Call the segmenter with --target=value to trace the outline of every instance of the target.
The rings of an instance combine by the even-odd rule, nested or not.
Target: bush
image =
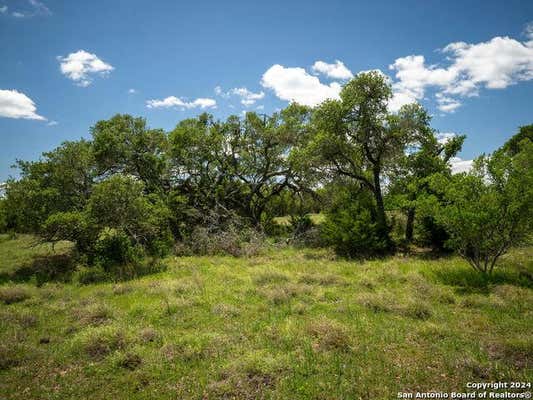
[[[83,285],[96,283],[103,282],[109,279],[110,275],[100,266],[91,266],[93,267],[80,266],[75,272],[73,276],[73,281]]]
[[[332,208],[326,214],[326,220],[321,226],[321,234],[326,244],[333,246],[339,255],[350,257],[362,257],[371,255],[382,254],[390,250],[390,244],[389,240],[380,230],[376,221],[374,202],[367,192],[357,192],[347,191],[339,196]]]
[[[202,255],[231,255],[236,257],[243,256],[252,256],[260,253],[264,246],[265,239],[263,235],[254,229],[245,225],[236,216],[234,219],[221,225],[210,225],[195,228],[192,233],[176,246],[176,255],[183,255],[191,254]]]
[[[467,260],[474,269],[483,274],[491,274],[498,260],[510,247],[526,243],[530,240],[533,227],[533,160],[533,143],[524,141],[520,152],[511,157],[500,149],[489,157],[480,157],[476,162],[473,170],[468,174],[457,174],[450,178],[435,176],[431,184],[444,195],[446,202],[443,206],[437,208],[436,221],[445,227],[450,236],[446,244]]]
[[[134,246],[127,234],[120,230],[111,228],[104,228],[99,235],[95,245],[95,255],[96,263],[102,266],[108,272],[113,266],[139,262],[143,255],[143,250],[138,246]]]

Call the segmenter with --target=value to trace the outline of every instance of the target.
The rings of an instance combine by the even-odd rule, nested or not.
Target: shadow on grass
[[[432,277],[442,284],[454,286],[459,293],[489,293],[491,286],[506,284],[528,288],[533,288],[533,278],[531,273],[510,266],[506,266],[498,270],[497,268],[491,275],[484,275],[470,268],[455,268],[445,267],[439,270],[435,270],[431,272]]]
[[[66,282],[70,280],[75,269],[74,257],[70,254],[48,254],[50,255],[39,256],[35,257],[32,261],[25,264],[13,271],[0,273],[0,283],[11,281],[16,282],[25,282],[35,280],[38,286],[46,282]]]

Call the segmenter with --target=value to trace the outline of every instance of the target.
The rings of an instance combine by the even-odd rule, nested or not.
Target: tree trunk
[[[374,187],[373,191],[376,202],[377,222],[379,229],[384,236],[388,238],[388,231],[385,211],[380,182],[380,173],[379,169],[374,169],[373,173],[374,183]]]
[[[413,233],[415,214],[415,209],[413,208],[409,208],[407,213],[407,217],[405,235],[405,239],[407,243],[411,242],[413,238]]]

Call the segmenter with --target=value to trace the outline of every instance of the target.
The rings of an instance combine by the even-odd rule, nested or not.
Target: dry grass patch
[[[345,350],[349,348],[351,344],[351,339],[347,329],[344,325],[336,321],[325,318],[320,318],[320,319],[313,321],[307,325],[306,332],[314,338],[315,342],[313,347],[316,349],[325,350]]]
[[[304,296],[313,294],[313,287],[309,285],[303,284],[286,283],[281,285],[270,287],[258,289],[258,293],[267,299],[272,304],[278,305],[289,302],[290,300],[299,296]]]
[[[226,318],[234,317],[239,315],[240,314],[240,310],[239,308],[229,304],[222,303],[218,303],[212,307],[212,313],[221,317]]]
[[[202,360],[216,357],[228,345],[228,341],[225,337],[215,334],[201,334],[197,335],[186,335],[181,337],[174,342],[165,344],[160,350],[162,355],[169,361],[179,360],[188,362]]]
[[[528,369],[533,367],[533,339],[530,337],[520,337],[509,339],[502,343],[492,343],[487,346],[488,353],[490,358],[504,361],[504,362],[513,366],[517,369]]]
[[[365,293],[359,295],[356,300],[358,303],[374,312],[393,312],[395,308],[396,303],[395,299],[391,296],[383,293],[369,294],[371,293]]]
[[[276,357],[271,352],[264,350],[259,350],[247,353],[224,368],[220,375],[218,380],[210,383],[207,388],[210,398],[235,399],[265,399],[271,397],[268,392],[275,388],[278,379],[288,368],[286,359],[280,356]]]
[[[105,324],[109,322],[113,319],[113,315],[111,309],[107,305],[100,303],[90,303],[87,307],[78,308],[73,310],[73,316],[74,320],[79,322],[82,326],[87,326],[89,325],[96,326]]]
[[[6,286],[0,288],[0,301],[6,304],[11,304],[24,301],[30,298],[31,294],[29,290],[22,286]]]
[[[312,285],[320,285],[324,286],[337,285],[345,285],[346,281],[341,277],[337,275],[331,274],[302,274],[299,279],[298,282],[307,284]]]
[[[122,295],[130,292],[133,291],[133,287],[131,285],[127,284],[117,284],[113,286],[112,291],[114,295]]]
[[[148,327],[143,329],[139,332],[139,336],[140,340],[144,343],[152,343],[158,340],[160,337],[159,333],[154,329],[150,327]]]
[[[72,342],[73,350],[76,353],[81,352],[93,359],[100,360],[104,358],[109,354],[117,350],[124,350],[127,346],[129,342],[126,333],[122,330],[114,326],[100,326],[98,327],[90,327],[80,332],[74,337]]]
[[[270,270],[266,271],[263,271],[257,274],[253,278],[253,282],[257,285],[261,286],[273,284],[277,284],[290,281],[290,280],[288,275],[282,272],[274,270]]]
[[[114,357],[113,364],[121,368],[127,369],[132,371],[136,369],[141,366],[142,362],[142,358],[138,354],[131,352],[126,352],[124,353],[119,353]]]

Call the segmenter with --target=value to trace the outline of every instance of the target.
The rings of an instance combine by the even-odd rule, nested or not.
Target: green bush
[[[143,251],[141,247],[133,245],[128,235],[121,230],[112,228],[104,228],[100,233],[95,244],[95,259],[97,264],[102,266],[108,272],[114,265],[121,265],[138,262],[143,257]]]
[[[75,272],[73,276],[73,281],[83,285],[97,283],[107,281],[110,277],[108,273],[100,266],[91,266],[93,267],[80,266]]]
[[[376,221],[376,217],[374,212],[375,208],[373,201],[369,194],[361,191],[355,192],[349,190],[344,193],[341,193],[330,210],[326,214],[326,220],[321,226],[321,235],[326,244],[333,246],[338,254],[347,257],[362,257],[386,253],[390,248],[390,244],[388,239],[380,230]]]

